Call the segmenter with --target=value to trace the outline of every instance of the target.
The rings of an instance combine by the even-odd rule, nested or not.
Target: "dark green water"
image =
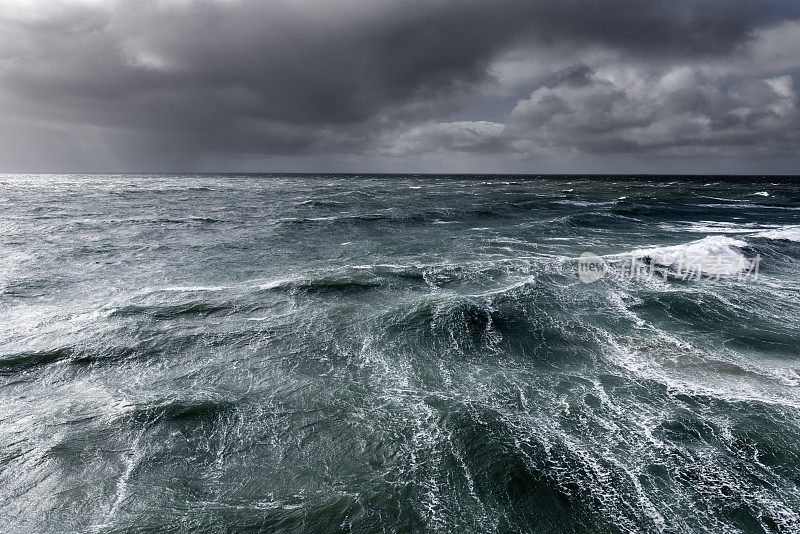
[[[800,188],[792,180],[634,179],[317,176],[0,176],[0,530],[11,532],[798,532],[800,520]],[[668,261],[668,278],[607,276],[591,284],[580,281],[576,258],[587,250],[614,262],[628,257],[643,265],[652,258],[687,253],[708,260],[760,261],[758,277],[737,268],[717,277],[709,267],[696,280],[684,280]]]

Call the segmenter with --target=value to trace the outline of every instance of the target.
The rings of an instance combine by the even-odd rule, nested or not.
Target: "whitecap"
[[[592,201],[574,200],[569,199],[565,200],[558,200],[554,202],[557,204],[570,205],[580,207],[603,206],[607,206],[615,204],[615,202]]]
[[[756,231],[769,230],[780,227],[780,225],[763,225],[752,223],[738,223],[719,221],[698,221],[694,222],[677,224],[667,223],[660,223],[658,227],[670,231],[679,231],[708,234],[751,234]]]
[[[209,292],[222,291],[230,288],[227,286],[168,286],[170,287],[156,288],[151,291],[156,292]]]
[[[800,242],[800,225],[792,225],[765,231],[754,234],[754,237],[759,237],[769,239],[791,241],[796,242]]]
[[[648,259],[658,266],[671,268],[681,271],[691,270],[711,275],[733,275],[751,267],[751,262],[738,250],[748,245],[745,241],[721,235],[712,235],[701,239],[678,245],[645,248],[606,257],[610,260],[641,259]]]
[[[287,285],[298,281],[298,278],[285,278],[274,280],[264,283],[253,286],[257,289],[264,290],[268,290],[280,288]]]

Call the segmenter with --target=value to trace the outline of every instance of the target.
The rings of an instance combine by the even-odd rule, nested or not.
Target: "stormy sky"
[[[0,0],[0,171],[39,172],[208,171],[297,172],[562,172],[795,173],[800,171],[800,117],[796,84],[800,70],[800,6],[796,0],[247,0]]]

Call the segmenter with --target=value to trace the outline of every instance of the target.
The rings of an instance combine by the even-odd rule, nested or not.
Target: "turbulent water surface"
[[[800,525],[800,189],[789,179],[658,178],[345,176],[0,175],[0,529],[12,532],[157,532],[168,531],[449,532],[798,532]],[[584,252],[665,268],[666,277],[609,274],[592,284],[580,281],[577,259]],[[685,254],[734,266],[721,275],[706,265],[693,280],[680,276],[672,260]]]

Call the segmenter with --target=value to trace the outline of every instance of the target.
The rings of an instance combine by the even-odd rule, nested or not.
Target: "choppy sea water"
[[[0,175],[0,516],[8,532],[640,532],[798,532],[800,525],[800,191],[792,179],[514,177],[110,175]],[[591,284],[580,281],[577,258],[585,252],[649,267],[658,256],[667,276],[605,276]],[[688,280],[670,262],[686,255],[735,267],[718,277],[710,267]]]

